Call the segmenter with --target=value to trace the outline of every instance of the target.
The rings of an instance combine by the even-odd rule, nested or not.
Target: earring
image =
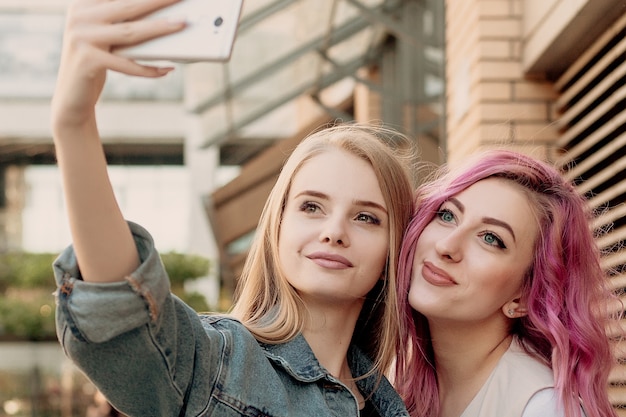
[[[512,317],[514,316],[515,312],[515,310],[511,309],[508,310],[508,315]]]

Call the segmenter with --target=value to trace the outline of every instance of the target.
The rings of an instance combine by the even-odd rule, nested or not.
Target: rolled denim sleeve
[[[129,223],[138,249],[141,265],[123,281],[112,283],[89,283],[82,281],[73,248],[69,246],[57,259],[53,264],[57,288],[58,307],[72,332],[80,340],[97,343],[104,342],[130,330],[156,320],[165,300],[169,294],[169,280],[151,237],[147,231],[137,224]]]
[[[114,283],[90,283],[82,280],[73,249],[69,247],[58,257],[53,266],[57,285],[57,305],[56,312],[57,334],[65,353],[105,395],[119,409],[129,416],[178,416],[184,408],[189,387],[214,383],[210,374],[219,364],[213,361],[209,347],[219,349],[220,339],[209,340],[195,311],[170,293],[169,279],[148,231],[135,224],[129,223],[137,246],[141,262],[140,267],[122,281]],[[206,404],[196,404],[194,408],[202,408]],[[197,362],[198,354],[203,360]]]

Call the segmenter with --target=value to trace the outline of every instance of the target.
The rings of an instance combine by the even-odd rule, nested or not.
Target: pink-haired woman
[[[582,417],[616,417],[608,397],[608,376],[614,361],[606,329],[615,319],[608,309],[615,297],[600,263],[600,256],[590,225],[590,214],[584,200],[557,170],[545,163],[515,152],[499,150],[482,153],[454,171],[450,171],[418,190],[416,214],[408,228],[400,258],[399,279],[401,327],[396,383],[413,417]]]

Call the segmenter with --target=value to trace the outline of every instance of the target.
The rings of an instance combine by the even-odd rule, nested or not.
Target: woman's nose
[[[345,220],[336,218],[329,217],[325,222],[324,227],[320,235],[320,241],[334,245],[349,246],[350,242],[347,231],[347,225],[345,224]]]
[[[435,244],[435,248],[438,254],[444,259],[448,261],[455,262],[459,262],[462,258],[462,249],[461,251],[462,238],[461,234],[457,228],[456,230],[446,234],[438,239]]]

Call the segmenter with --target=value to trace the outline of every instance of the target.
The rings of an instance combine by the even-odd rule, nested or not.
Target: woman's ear
[[[527,315],[527,310],[525,304],[518,298],[516,298],[506,303],[502,306],[502,310],[505,316],[509,318],[518,318],[523,317]]]

